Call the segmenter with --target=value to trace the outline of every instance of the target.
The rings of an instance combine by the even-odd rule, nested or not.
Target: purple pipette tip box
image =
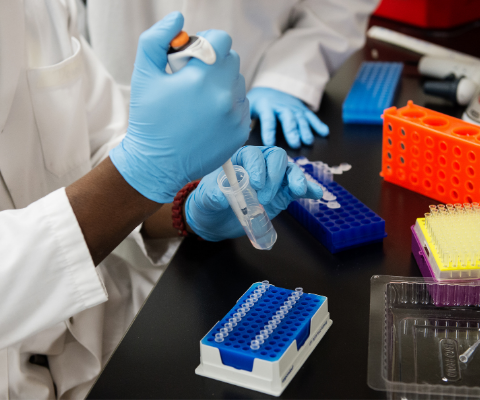
[[[436,306],[472,306],[480,304],[480,286],[478,286],[478,280],[469,281],[463,280],[444,280],[440,281],[436,278],[423,248],[412,225],[412,252],[422,274],[426,278],[432,278],[437,282],[443,284],[430,284],[428,289],[433,299]]]

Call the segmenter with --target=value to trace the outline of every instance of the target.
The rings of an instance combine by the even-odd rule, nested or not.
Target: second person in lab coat
[[[290,147],[297,148],[304,144],[311,145],[314,140],[312,130],[322,136],[328,135],[329,129],[309,110],[318,111],[324,88],[330,77],[353,52],[363,46],[368,19],[379,0],[141,0],[137,1],[121,0],[104,0],[88,2],[88,18],[90,41],[94,50],[117,82],[122,85],[124,94],[128,99],[130,82],[138,39],[141,33],[171,11],[178,10],[185,16],[185,31],[191,34],[208,29],[219,29],[227,31],[233,39],[233,47],[241,57],[241,72],[246,79],[251,116],[260,120],[262,140],[265,145],[275,145],[277,118],[282,125],[286,140]]]

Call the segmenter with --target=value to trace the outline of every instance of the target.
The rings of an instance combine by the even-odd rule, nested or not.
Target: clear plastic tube
[[[245,216],[239,206],[237,192],[231,186],[223,170],[219,175],[217,181],[220,189],[225,195],[231,207],[241,224],[252,244],[255,248],[263,250],[270,250],[273,246],[277,238],[277,234],[268,216],[263,207],[258,200],[256,191],[251,188],[249,181],[249,177],[245,169],[240,166],[236,165],[234,167],[238,183],[238,188],[241,192],[245,201],[247,209],[247,213]]]

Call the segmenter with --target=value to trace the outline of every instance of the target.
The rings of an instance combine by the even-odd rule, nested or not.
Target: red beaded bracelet
[[[183,206],[188,196],[198,185],[200,181],[198,180],[189,183],[182,188],[177,194],[174,199],[172,209],[172,224],[174,228],[178,230],[179,236],[189,236],[189,232],[187,232],[184,220],[183,211]]]

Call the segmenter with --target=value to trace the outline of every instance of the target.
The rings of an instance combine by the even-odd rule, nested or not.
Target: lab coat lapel
[[[24,66],[25,48],[25,31],[24,26],[25,22],[23,4],[23,0],[0,0],[0,134],[3,130],[12,104],[21,70]]]

